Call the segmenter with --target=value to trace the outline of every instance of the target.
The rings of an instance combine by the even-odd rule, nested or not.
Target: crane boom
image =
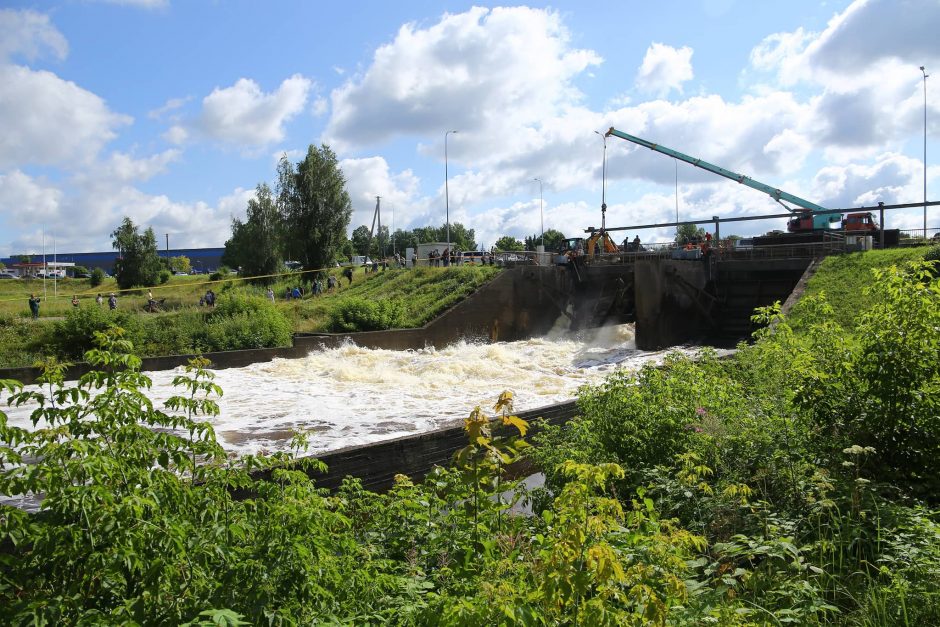
[[[753,179],[680,152],[612,128],[607,131],[606,136],[615,136],[688,163],[762,192],[768,195],[791,212],[800,213],[802,212],[789,206],[785,202],[801,207],[803,211],[831,211],[815,203]],[[829,223],[841,220],[841,213],[837,217],[830,214],[813,216],[814,228],[828,228]]]

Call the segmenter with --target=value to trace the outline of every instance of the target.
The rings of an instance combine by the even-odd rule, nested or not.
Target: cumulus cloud
[[[409,23],[400,28],[394,40],[378,49],[364,74],[353,78],[331,93],[332,115],[324,135],[327,142],[342,151],[380,143],[401,135],[435,135],[453,127],[479,137],[480,154],[490,153],[496,140],[516,135],[520,128],[545,118],[583,97],[571,81],[587,68],[602,61],[595,52],[572,48],[559,13],[522,7],[488,9],[477,7],[460,14],[445,14],[440,21],[424,29]]]
[[[65,38],[51,23],[47,15],[29,10],[0,9],[0,61],[4,61],[18,54],[29,60],[34,60],[49,50],[57,59],[64,59],[68,53],[68,44]]]
[[[664,96],[672,90],[682,93],[682,85],[694,77],[691,61],[693,50],[688,47],[676,48],[660,43],[653,43],[647,50],[635,81],[637,88],[644,92],[653,93]]]
[[[350,222],[350,230],[364,224],[371,226],[377,196],[381,196],[382,217],[383,223],[391,229],[393,221],[396,229],[427,224],[420,219],[427,217],[427,200],[420,199],[420,182],[410,169],[394,174],[385,159],[381,157],[357,158],[344,159],[339,164],[347,180],[347,188],[353,207],[353,215]]]
[[[56,187],[36,180],[17,169],[5,174],[0,174],[0,213],[19,224],[32,224],[50,221],[57,217],[63,193]]]
[[[923,105],[918,92],[922,78],[919,66],[940,64],[940,48],[936,47],[935,34],[940,28],[940,4],[933,0],[856,0],[842,12],[835,15],[821,33],[808,33],[801,29],[788,33],[775,33],[765,38],[751,53],[751,64],[755,70],[773,73],[781,86],[790,87],[800,84],[820,89],[821,93],[816,99],[813,118],[817,126],[817,143],[827,146],[828,157],[841,160],[871,156],[880,150],[898,148],[898,139],[917,125]]]
[[[262,147],[284,139],[286,123],[303,109],[312,84],[310,80],[296,73],[282,82],[276,91],[265,94],[254,80],[241,78],[231,87],[216,89],[202,100],[203,109],[197,124],[198,129],[208,137],[222,142],[249,148]]]
[[[129,116],[113,113],[100,97],[47,71],[34,71],[24,67],[12,65],[0,66],[0,83],[4,86],[0,93],[0,125],[5,130],[0,136],[0,168],[33,164],[71,166],[74,162],[87,163],[110,141],[116,136],[116,129],[133,121]]]

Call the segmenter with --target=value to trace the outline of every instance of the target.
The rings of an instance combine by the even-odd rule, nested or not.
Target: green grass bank
[[[8,280],[0,282],[0,367],[27,367],[48,355],[67,360],[78,360],[92,345],[94,333],[114,324],[122,327],[139,357],[289,345],[291,332],[341,332],[420,327],[488,282],[500,270],[494,267],[468,266],[445,268],[391,269],[370,274],[357,267],[351,285],[338,268],[332,271],[338,284],[330,291],[323,276],[324,293],[313,297],[310,277],[297,273],[282,275],[271,287],[276,295],[274,304],[266,297],[267,287],[254,286],[234,276],[211,282],[204,276],[172,277],[167,284],[151,288],[154,300],[163,301],[158,312],[147,312],[148,288],[117,292],[112,280],[92,289],[87,280],[66,279],[57,283],[58,297],[53,297],[52,284],[47,280],[44,298],[41,281]],[[26,301],[31,292],[42,298],[39,320],[31,320]],[[210,289],[217,294],[217,307],[199,306],[200,299]],[[304,298],[287,300],[285,293],[296,285],[304,288]],[[108,309],[107,298],[112,291],[118,294],[117,310]],[[94,297],[100,292],[106,301],[99,306]],[[78,296],[78,307],[71,304],[73,295]]]

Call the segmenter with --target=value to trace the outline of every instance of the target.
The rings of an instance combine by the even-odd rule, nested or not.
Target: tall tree
[[[332,265],[338,250],[343,243],[352,212],[351,203],[345,187],[346,181],[335,154],[327,145],[318,148],[310,144],[306,157],[294,167],[285,155],[278,164],[277,204],[284,230],[285,249],[290,258],[300,261],[304,270],[320,269]]]
[[[284,263],[282,237],[281,218],[270,187],[263,183],[257,186],[255,198],[250,199],[247,206],[245,223],[234,217],[232,221],[232,237],[226,241],[222,264],[234,268],[239,268],[242,274],[251,277],[268,277],[278,271]],[[268,284],[273,278],[260,278],[259,282]]]
[[[562,242],[566,239],[563,233],[555,229],[549,229],[544,232],[545,251],[556,251],[560,249]],[[543,234],[537,234],[525,237],[525,250],[534,251],[538,245],[541,245],[543,238]]]
[[[522,251],[524,247],[522,242],[512,236],[506,235],[497,240],[494,245],[495,249],[502,251]]]
[[[153,229],[148,227],[142,234],[129,218],[125,217],[119,227],[111,234],[113,248],[119,252],[119,256],[114,265],[114,274],[119,287],[123,289],[135,286],[152,286],[158,283],[160,270],[164,267],[158,253],[156,238]]]
[[[690,223],[683,223],[678,228],[676,238],[675,240],[678,244],[683,245],[691,241],[695,241],[705,237],[705,230],[702,228]]]
[[[360,225],[353,230],[351,237],[352,245],[357,255],[367,256],[369,254],[370,236],[370,229],[365,225]]]

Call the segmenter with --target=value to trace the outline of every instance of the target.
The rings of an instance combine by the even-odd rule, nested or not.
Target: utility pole
[[[923,165],[924,169],[923,178],[923,197],[924,201],[923,216],[923,220],[924,238],[927,239],[927,148],[927,101],[926,80],[929,76],[925,70],[925,66],[919,66],[923,74],[924,96],[924,126]]]

